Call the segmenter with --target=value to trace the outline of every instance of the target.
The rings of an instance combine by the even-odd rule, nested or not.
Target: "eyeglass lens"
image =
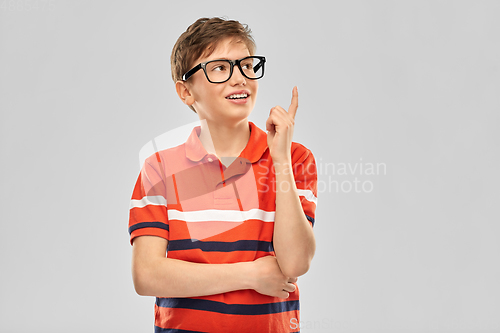
[[[231,62],[227,60],[215,60],[207,63],[205,69],[205,71],[209,80],[215,83],[219,82],[223,82],[229,79],[231,75]],[[264,68],[262,61],[258,58],[252,57],[241,60],[240,65],[242,72],[244,76],[250,79],[258,79],[262,77],[264,72],[263,68]],[[234,68],[233,71],[240,69]]]

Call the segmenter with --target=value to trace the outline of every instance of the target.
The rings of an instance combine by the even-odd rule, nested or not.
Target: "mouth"
[[[246,100],[250,95],[251,94],[247,91],[237,91],[225,97],[226,99],[234,101],[242,100]]]

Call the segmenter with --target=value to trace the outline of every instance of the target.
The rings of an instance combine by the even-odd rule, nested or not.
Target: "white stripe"
[[[168,212],[169,219],[174,219],[189,222],[209,222],[213,221],[232,222],[243,222],[250,219],[256,219],[261,220],[264,222],[274,222],[275,218],[275,212],[269,212],[259,209],[252,209],[248,211],[230,210],[219,210],[213,209],[197,211],[186,212],[170,209]]]
[[[135,208],[142,208],[148,205],[161,205],[166,206],[167,204],[166,199],[162,196],[145,196],[140,200],[136,200],[132,199],[131,202],[130,209]]]
[[[297,190],[299,195],[300,196],[304,196],[306,200],[307,200],[316,204],[317,206],[317,198],[313,193],[311,190],[307,190],[299,189]]]

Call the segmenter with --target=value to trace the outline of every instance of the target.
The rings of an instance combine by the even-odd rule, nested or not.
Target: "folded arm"
[[[132,272],[135,289],[138,295],[162,297],[194,297],[210,295],[245,289],[253,289],[262,294],[286,299],[295,289],[293,283],[297,280],[288,278],[281,273],[275,257],[267,256],[251,262],[244,262],[229,264],[206,264],[194,263],[165,257],[168,241],[164,238],[152,236],[141,236],[134,239],[132,259]]]

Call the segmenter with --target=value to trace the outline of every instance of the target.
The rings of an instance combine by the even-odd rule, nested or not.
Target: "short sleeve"
[[[302,207],[308,221],[310,222],[311,226],[314,226],[315,220],[315,214],[317,203],[317,170],[314,157],[311,151],[302,145],[295,143],[292,149],[292,153],[293,171],[296,185]]]
[[[130,236],[130,243],[132,244],[135,237],[146,235],[157,236],[164,238],[168,240],[169,234],[169,226],[167,212],[166,189],[165,185],[162,165],[158,158],[156,153],[146,160],[141,170],[134,188],[131,200],[128,231]]]

